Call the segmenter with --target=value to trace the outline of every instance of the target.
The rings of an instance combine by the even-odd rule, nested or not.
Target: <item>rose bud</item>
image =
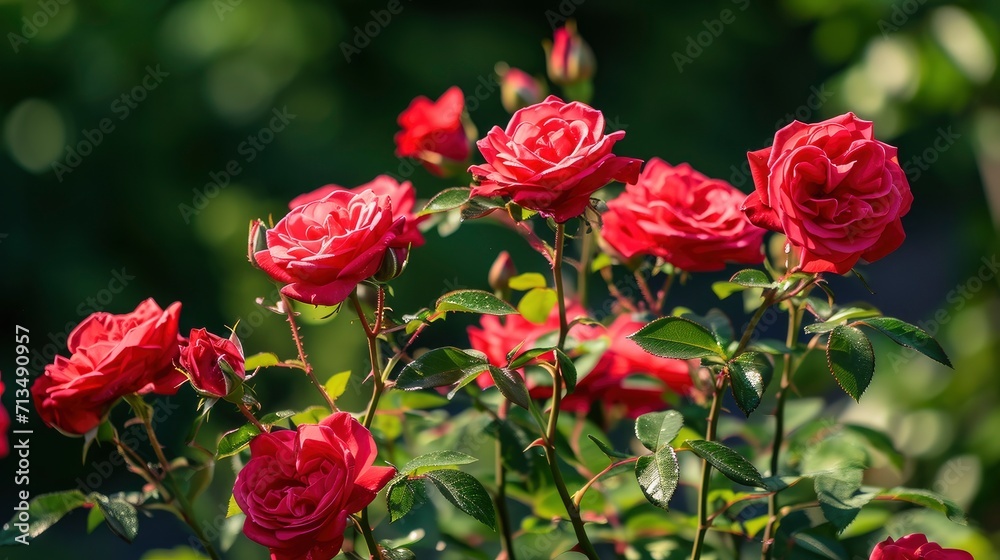
[[[563,86],[579,84],[590,81],[596,71],[596,62],[594,54],[590,47],[577,32],[575,21],[569,19],[564,27],[557,29],[554,34],[554,41],[543,43],[546,53],[548,74],[552,82]]]
[[[498,255],[491,267],[489,271],[488,278],[489,285],[494,291],[502,293],[506,292],[508,288],[509,280],[513,277],[517,275],[517,270],[510,255],[507,251],[501,251]]]
[[[546,96],[547,92],[544,83],[523,71],[519,69],[510,67],[502,62],[497,64],[495,69],[500,80],[502,105],[508,112],[513,113],[522,108],[541,102]]]
[[[191,330],[189,338],[182,344],[179,359],[180,365],[188,376],[194,389],[202,395],[215,398],[224,398],[240,388],[245,377],[244,354],[237,338],[226,339],[210,333],[205,328]]]
[[[267,229],[259,218],[251,222],[249,227],[248,246],[248,261],[255,267],[260,268],[254,255],[258,252],[267,249],[266,234]]]
[[[384,254],[380,268],[372,277],[373,280],[380,283],[385,283],[401,275],[407,266],[409,252],[408,248],[400,247],[390,247]]]

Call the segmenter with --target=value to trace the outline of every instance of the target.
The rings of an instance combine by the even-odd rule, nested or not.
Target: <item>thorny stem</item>
[[[656,302],[653,311],[657,316],[661,315],[664,303],[677,275],[677,271],[672,271],[668,276],[664,284],[661,288],[657,295]]]
[[[586,492],[602,477],[617,467],[638,461],[639,457],[631,457],[626,459],[612,463],[607,467],[595,475],[578,491],[574,494],[573,499],[576,506],[579,507],[583,499]]]
[[[292,336],[298,352],[299,359],[303,365],[303,369],[313,385],[322,396],[333,413],[339,411],[333,400],[316,377],[311,366],[307,359],[298,326],[295,321],[295,313],[288,297],[284,294],[279,292],[279,294],[290,328]]]
[[[369,550],[370,559],[382,558],[380,550],[371,528],[368,513],[368,509],[366,506],[361,513],[360,519],[351,517],[357,528],[362,534]]]
[[[241,402],[237,405],[242,414],[262,433],[268,432],[265,426],[262,425],[259,421],[252,413],[249,409],[246,404]]]
[[[708,514],[708,498],[712,467],[707,461],[703,461],[701,483],[698,489],[699,496],[698,509],[698,530],[693,546],[691,559],[696,560],[700,558],[706,534],[711,524]],[[705,437],[705,441],[715,441],[718,422],[721,414],[722,397],[726,387],[727,377],[721,373],[716,378],[711,407],[708,418],[708,424]]]
[[[557,359],[554,371],[554,376],[552,406],[546,431],[545,454],[556,487],[566,509],[583,553],[591,560],[600,560],[586,532],[579,510],[569,494],[558,464],[558,458],[555,448],[559,412],[562,398],[563,380],[561,368]],[[564,347],[568,332],[568,327],[562,269],[565,234],[565,224],[557,224],[555,243],[555,255],[553,261],[553,276],[557,295],[560,325],[558,343],[560,352]]]
[[[503,463],[502,446],[502,439],[497,436],[495,444],[495,467],[497,491],[495,499],[501,537],[501,546],[507,560],[515,560],[511,523],[506,500],[506,468]],[[501,420],[506,417],[510,402],[505,399],[500,402],[497,418]]]
[[[640,270],[634,271],[634,276],[641,293],[650,311],[655,312],[656,301],[653,296],[650,288],[644,276]]]

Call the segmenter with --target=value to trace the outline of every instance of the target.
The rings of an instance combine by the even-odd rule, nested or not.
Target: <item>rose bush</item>
[[[510,198],[516,204],[562,223],[582,214],[590,202],[590,195],[612,181],[635,183],[639,174],[642,160],[617,156],[612,153],[614,145],[625,136],[624,130],[606,134],[603,114],[580,102],[566,103],[554,96],[549,96],[544,102],[516,111],[506,128],[493,127],[477,145],[487,163],[469,167],[476,184],[472,191],[473,196]]]
[[[724,181],[707,177],[685,164],[674,166],[658,158],[652,158],[646,164],[637,182],[627,186],[622,194],[608,202],[608,210],[603,215],[604,224],[601,232],[605,241],[626,258],[642,255],[657,256],[683,270],[694,272],[720,270],[728,263],[758,264],[764,261],[761,246],[765,230],[752,225],[739,208],[746,196]]]
[[[899,248],[905,236],[900,219],[909,211],[913,199],[907,179],[898,162],[897,149],[874,138],[872,122],[859,119],[851,112],[819,123],[809,124],[794,121],[777,132],[772,146],[748,153],[755,189],[746,199],[744,208],[749,220],[758,226],[785,234],[790,244],[801,249],[802,271],[846,273],[861,259],[872,263]]]
[[[251,247],[251,260],[276,281],[286,284],[280,291],[288,297],[308,304],[332,306],[343,302],[362,281],[370,277],[379,270],[386,252],[403,233],[407,218],[393,214],[391,201],[369,190],[358,193],[334,190],[321,199],[295,207],[271,229],[265,230],[265,248]],[[252,226],[255,231],[250,239],[255,240],[264,224],[258,220]]]
[[[280,430],[256,436],[250,444],[250,460],[237,476],[233,493],[236,502],[245,514],[244,533],[252,540],[271,549],[271,560],[329,560],[341,550],[349,516],[367,506],[395,473],[392,467],[375,466],[377,451],[372,435],[348,413],[338,411],[316,424],[301,425],[295,430]]]
[[[185,379],[183,374],[174,368],[173,363],[179,352],[178,320],[181,304],[176,301],[164,311],[150,298],[138,305],[133,312],[119,315],[102,312],[92,314],[71,331],[67,340],[70,357],[57,356],[33,385],[32,392],[37,412],[45,423],[68,434],[81,435],[98,426],[118,398],[135,393],[174,394]]]

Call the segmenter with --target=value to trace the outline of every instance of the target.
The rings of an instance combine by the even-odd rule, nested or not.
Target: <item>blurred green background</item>
[[[291,197],[329,182],[354,187],[383,172],[413,181],[422,199],[454,184],[392,155],[396,117],[417,94],[435,98],[451,85],[462,87],[479,134],[507,121],[494,80],[493,65],[501,60],[534,74],[545,74],[541,43],[569,15],[598,56],[594,105],[627,134],[617,154],[682,162],[749,191],[745,152],[766,145],[776,129],[794,118],[813,122],[850,110],[874,122],[879,138],[897,146],[916,200],[904,223],[909,238],[901,249],[864,271],[876,294],[870,296],[853,277],[831,280],[842,301],[864,297],[889,314],[913,322],[936,321],[936,334],[957,365],[954,373],[927,360],[883,353],[874,384],[858,406],[831,398],[828,413],[885,428],[910,457],[905,483],[935,488],[968,508],[975,531],[957,530],[929,518],[928,532],[991,556],[989,540],[1000,546],[1000,373],[997,222],[1000,217],[1000,82],[996,70],[1000,41],[1000,4],[993,0],[950,2],[914,0],[719,0],[691,3],[581,0],[511,2],[472,8],[468,2],[400,2],[398,14],[383,13],[389,2],[249,1],[0,0],[0,46],[3,202],[0,229],[4,322],[30,328],[37,373],[60,350],[69,328],[95,309],[126,313],[145,297],[183,302],[182,330],[202,326],[219,333],[239,320],[247,352],[272,350],[291,358],[293,347],[281,318],[261,312],[253,300],[273,290],[267,279],[246,262],[246,227],[251,218],[283,215]],[[544,264],[516,235],[491,225],[473,223],[444,239],[430,231],[427,245],[414,251],[390,305],[400,312],[413,312],[451,288],[486,288],[486,271],[500,249],[510,249],[520,270],[544,270]],[[129,547],[102,528],[87,537],[84,512],[76,512],[27,548],[2,551],[11,558],[65,557],[87,549],[87,557],[138,558],[147,550],[185,543],[186,531],[166,516],[141,521],[139,540]],[[64,438],[33,420],[31,493],[71,488],[101,468],[111,449],[96,449],[80,464],[80,441]],[[346,316],[306,326],[306,345],[319,371],[366,370],[362,337]],[[313,401],[304,378],[270,371],[257,388],[268,411]],[[172,399],[165,443],[178,455],[197,399],[186,389]],[[707,282],[725,277],[721,272],[673,291],[671,301],[702,311],[715,304]],[[465,344],[462,317],[429,330],[423,344]],[[203,516],[209,520],[224,510],[233,473],[220,463],[214,493],[220,506],[205,505]],[[117,467],[94,488],[104,493],[133,488],[138,480]],[[0,346],[10,411],[13,339]],[[240,537],[230,558],[265,558],[265,551]],[[833,395],[829,378],[802,381],[803,393]],[[240,420],[224,411],[213,415],[214,430],[235,428]],[[0,517],[10,517],[13,495],[0,495]],[[0,462],[2,477],[14,476],[10,459]],[[355,391],[355,410],[365,397]]]

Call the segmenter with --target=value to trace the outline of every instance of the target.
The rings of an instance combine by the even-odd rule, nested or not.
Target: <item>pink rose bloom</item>
[[[472,192],[473,196],[505,197],[522,206],[562,223],[581,215],[589,204],[591,195],[611,181],[634,183],[638,178],[642,160],[617,156],[612,153],[613,145],[625,136],[624,130],[606,134],[603,113],[579,102],[566,103],[554,96],[549,96],[546,100],[515,112],[505,130],[495,126],[477,145],[487,163],[469,167],[476,184]]]
[[[389,175],[380,175],[371,181],[352,189],[333,184],[327,185],[294,198],[289,204],[290,210],[302,205],[322,199],[334,191],[346,191],[358,193],[368,190],[372,191],[380,198],[380,205],[385,206],[385,199],[390,200],[393,211],[396,216],[402,216],[406,219],[403,233],[396,238],[393,243],[393,247],[422,246],[425,241],[418,227],[419,223],[429,216],[415,217],[416,193],[415,189],[410,181],[398,182]]]
[[[224,372],[220,362],[224,360],[239,381],[245,378],[244,356],[241,346],[229,339],[221,337],[201,329],[191,329],[190,336],[180,345],[179,365],[188,372],[192,386],[200,393],[217,398],[226,397],[235,388],[234,381]]]
[[[570,85],[590,80],[596,71],[596,61],[593,51],[578,33],[574,22],[570,21],[554,31],[552,45],[545,44],[548,75],[554,83],[562,85]]]
[[[36,408],[44,423],[68,434],[81,435],[98,426],[118,399],[132,393],[174,394],[186,378],[172,365],[179,352],[178,322],[181,303],[175,302],[164,311],[150,298],[139,304],[133,312],[119,315],[102,312],[93,313],[72,330],[66,343],[71,357],[56,356],[54,363],[47,366],[31,388]]]
[[[684,163],[675,167],[657,157],[647,162],[636,184],[627,186],[623,194],[608,202],[608,210],[603,216],[602,235],[605,241],[626,258],[638,255],[650,255],[659,257],[683,270],[695,272],[721,270],[726,263],[759,264],[764,258],[761,247],[765,230],[751,224],[739,208],[746,195],[725,181],[709,178]]]
[[[254,263],[275,280],[286,284],[280,291],[288,297],[308,304],[333,306],[347,299],[359,283],[378,273],[387,251],[402,233],[406,223],[406,217],[394,217],[390,201],[369,190],[358,193],[336,190],[321,199],[296,207],[265,234],[266,248],[258,250],[256,244],[263,223],[258,220],[251,225],[251,257]]]
[[[272,560],[329,560],[341,551],[348,516],[366,507],[395,474],[395,468],[373,466],[378,452],[370,432],[346,412],[337,412],[316,424],[299,425],[296,430],[277,430],[256,436],[250,443],[251,458],[237,476],[233,491],[236,502],[246,516],[243,531],[249,539],[270,549]]]
[[[930,543],[924,534],[910,534],[895,541],[890,537],[875,546],[869,560],[974,560],[973,556],[967,552],[955,549],[944,549],[936,543]]]
[[[8,432],[10,425],[10,419],[5,408],[0,407],[0,459],[1,459],[7,456],[9,452]],[[1,397],[4,391],[4,386],[2,382],[0,382],[0,395]]]
[[[416,97],[398,117],[398,123],[403,129],[395,135],[396,155],[400,157],[412,157],[420,160],[428,171],[439,176],[447,175],[441,164],[465,162],[469,156],[470,144],[462,118],[464,107],[464,99],[462,91],[457,87],[450,87],[435,103],[424,96]]]
[[[858,119],[852,112],[819,123],[807,124],[795,121],[776,132],[773,146],[747,153],[756,190],[744,201],[743,208],[751,222],[758,226],[785,233],[790,244],[802,250],[801,269],[806,272],[827,272],[846,273],[861,259],[871,263],[898,249],[905,237],[900,219],[909,211],[913,198],[905,175],[899,165],[896,148],[875,139],[871,122]]]

